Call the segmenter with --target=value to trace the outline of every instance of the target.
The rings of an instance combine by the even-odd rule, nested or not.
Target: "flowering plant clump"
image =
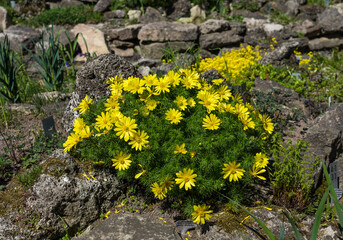
[[[107,99],[94,103],[87,97],[81,102],[79,108],[81,115],[75,122],[73,131],[64,144],[65,151],[75,151],[84,159],[93,161],[97,165],[102,164],[106,167],[113,167],[113,171],[117,176],[131,181],[137,179],[158,199],[170,198],[182,200],[186,209],[194,209],[193,218],[195,222],[202,223],[210,218],[211,210],[205,205],[193,205],[203,203],[216,196],[216,192],[221,191],[228,193],[232,190],[243,193],[242,184],[258,179],[266,180],[262,175],[268,163],[268,159],[265,154],[268,149],[270,136],[273,132],[273,124],[268,116],[262,115],[248,103],[244,103],[239,94],[233,94],[228,86],[220,84],[209,85],[206,80],[201,78],[198,72],[191,69],[181,69],[177,72],[171,71],[165,76],[148,75],[142,79],[131,77],[124,79],[117,76],[108,80],[111,95]]]

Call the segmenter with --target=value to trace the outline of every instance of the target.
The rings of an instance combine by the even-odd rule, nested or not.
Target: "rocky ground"
[[[43,133],[42,120],[53,115],[56,130],[60,135],[58,139],[65,140],[74,117],[74,108],[86,94],[95,99],[107,93],[104,82],[108,77],[120,74],[124,77],[145,75],[150,72],[165,72],[172,68],[172,64],[162,65],[160,58],[166,53],[161,50],[169,44],[175,51],[179,51],[184,61],[191,61],[192,57],[188,51],[193,44],[198,44],[202,57],[212,57],[224,51],[237,47],[241,44],[259,45],[263,48],[269,48],[273,37],[279,42],[260,62],[277,66],[296,62],[292,52],[297,49],[303,51],[326,51],[343,45],[342,33],[343,15],[342,4],[337,4],[331,7],[303,4],[307,1],[259,1],[260,9],[267,8],[268,4],[272,7],[286,12],[288,17],[296,17],[302,21],[285,24],[270,22],[270,16],[261,11],[235,10],[230,16],[244,16],[244,22],[236,22],[220,19],[219,13],[212,13],[211,19],[205,21],[206,14],[200,7],[194,8],[186,1],[179,0],[174,4],[173,11],[166,17],[161,10],[148,7],[143,17],[139,17],[139,12],[107,11],[106,2],[101,0],[97,3],[98,11],[103,12],[107,21],[97,24],[83,24],[55,28],[68,30],[70,35],[75,37],[76,33],[82,33],[88,44],[88,51],[99,56],[84,64],[85,57],[76,56],[78,72],[74,91],[65,93],[48,93],[37,102],[22,104],[10,104],[5,106],[8,125],[4,121],[0,128],[0,154],[7,154],[6,149],[14,147],[16,159],[12,170],[20,171],[25,160],[28,165],[39,164],[42,168],[42,174],[30,188],[23,187],[16,178],[9,177],[2,179],[0,197],[1,206],[0,215],[0,239],[60,239],[76,235],[76,239],[242,239],[240,233],[255,239],[260,239],[262,231],[256,223],[250,219],[240,224],[247,215],[230,215],[225,211],[216,212],[214,219],[201,228],[186,221],[190,228],[180,226],[178,220],[185,220],[182,213],[169,207],[174,203],[159,204],[141,194],[139,187],[129,188],[128,183],[120,181],[109,172],[97,172],[86,162],[80,162],[59,149],[51,153],[49,147],[33,151],[39,142],[39,136]],[[343,161],[341,156],[343,143],[343,106],[340,102],[329,107],[327,103],[314,103],[300,96],[296,92],[270,80],[263,80],[255,78],[255,91],[266,94],[268,90],[279,89],[289,94],[277,96],[282,104],[281,117],[291,113],[293,109],[302,111],[305,117],[291,123],[284,131],[286,140],[304,139],[310,143],[310,153],[323,159],[327,163]],[[36,48],[29,39],[37,40],[41,37],[42,27],[37,29],[11,25],[6,13],[0,12],[1,29],[0,40],[7,34],[14,49],[19,52],[24,52],[23,44],[32,51]],[[276,234],[280,233],[281,219],[280,209],[276,207],[271,210],[265,209],[263,204],[254,206],[253,212]],[[320,234],[324,239],[338,239],[339,230],[335,224],[321,227]],[[308,236],[313,222],[313,217],[308,216],[301,219],[301,232]],[[270,186],[259,186],[261,197],[267,202],[271,197]],[[27,59],[26,66],[33,79],[38,76],[32,60]],[[286,228],[287,239],[295,238],[288,222]],[[83,40],[79,38],[79,47],[83,54],[87,52]],[[318,186],[321,179],[321,170],[313,176]],[[73,1],[61,1],[53,4],[66,4]],[[59,40],[67,44],[63,33]],[[232,225],[227,226],[227,219],[231,219]],[[224,232],[222,228],[231,229],[231,232]],[[128,20],[137,24],[126,25]],[[124,18],[127,13],[129,19]]]

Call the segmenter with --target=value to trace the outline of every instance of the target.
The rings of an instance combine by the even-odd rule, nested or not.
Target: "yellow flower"
[[[146,87],[150,87],[154,85],[158,80],[157,76],[155,73],[154,75],[148,74],[149,75],[145,76],[143,80],[144,80]]]
[[[135,175],[135,179],[137,179],[145,173],[146,173],[146,171],[141,164],[138,164],[142,170],[141,172]]]
[[[240,116],[239,119],[243,124],[244,125],[243,129],[244,131],[248,129],[249,128],[255,129],[253,128],[255,128],[255,124],[249,116],[248,114],[244,114]]]
[[[265,115],[261,115],[261,113],[259,116],[262,122],[264,130],[268,132],[269,134],[273,134],[272,133],[274,129],[273,123],[272,122],[269,116]]]
[[[196,104],[195,100],[193,98],[189,98],[187,99],[187,103],[190,107],[194,107]]]
[[[149,111],[153,111],[157,106],[157,105],[159,102],[150,98],[146,100],[145,105],[146,103],[146,107]]]
[[[199,86],[199,84],[198,80],[200,77],[198,73],[194,71],[190,71],[187,70],[183,71],[184,76],[181,81],[182,83],[186,88],[186,89],[190,89],[195,88]]]
[[[119,108],[119,106],[118,97],[114,96],[110,96],[112,97],[109,97],[106,101],[104,105],[106,109],[104,110],[109,111],[120,109]]]
[[[192,158],[196,155],[196,151],[191,151],[190,154],[191,158]]]
[[[222,79],[213,79],[212,82],[214,85],[221,85],[222,84],[224,80]]]
[[[181,144],[180,146],[178,145],[177,145],[174,151],[174,154],[178,154],[178,153],[182,154],[186,154],[187,152],[187,150],[185,148],[185,143]]]
[[[220,97],[220,100],[228,100],[231,96],[232,98],[232,94],[230,89],[227,89],[229,88],[225,85],[222,85],[222,87],[221,85],[217,91]]]
[[[228,176],[231,183],[232,179],[234,181],[238,181],[243,175],[245,171],[244,169],[239,169],[240,163],[235,164],[237,163],[234,161],[228,164],[224,164],[223,172],[221,172],[225,175],[223,177],[225,180]]]
[[[237,117],[241,117],[245,114],[248,114],[248,108],[243,105],[244,104],[236,104],[235,107],[235,113],[239,116]]]
[[[218,94],[213,94],[207,91],[200,91],[197,96],[201,101],[198,102],[203,105],[203,106],[207,108],[208,112],[212,112],[211,111],[216,109],[219,99],[219,98]]]
[[[215,116],[217,115],[212,114],[211,113],[209,117],[208,114],[203,120],[203,127],[206,129],[210,130],[214,130],[219,129],[219,125],[221,124],[221,120],[220,119]]]
[[[108,218],[110,213],[112,212],[110,211],[109,211],[105,213],[104,216],[106,218]]]
[[[258,175],[263,173],[267,171],[264,169],[260,169],[262,168],[258,166],[257,167],[256,162],[253,166],[252,170],[249,170],[249,172],[252,177],[256,177],[261,179],[262,180],[266,180],[266,178],[262,176]]]
[[[180,122],[182,118],[182,113],[178,110],[174,109],[170,109],[165,113],[166,115],[166,120],[170,121],[172,124],[176,124],[176,125]]]
[[[131,154],[125,154],[122,152],[121,152],[112,159],[113,163],[113,166],[115,166],[115,169],[119,169],[119,171],[128,169],[130,166],[132,161],[128,159],[131,157]]]
[[[129,138],[132,140],[129,143],[130,146],[131,144],[133,149],[134,147],[136,151],[141,151],[143,146],[144,147],[146,147],[144,146],[150,142],[147,140],[149,137],[145,131],[143,129],[142,131],[138,130],[138,132],[133,134],[133,137]]]
[[[151,188],[156,198],[160,199],[161,201],[165,196],[166,198],[165,191],[163,189],[163,187],[162,187],[156,182],[152,184]]]
[[[67,138],[66,142],[63,143],[64,151],[65,152],[66,152],[70,151],[72,147],[76,146],[78,142],[80,142],[82,140],[79,135],[75,134],[76,133],[71,133]]]
[[[173,178],[172,178],[168,176],[167,176],[163,182],[161,182],[161,187],[162,187],[164,192],[168,192],[167,191],[172,189],[174,182]]]
[[[158,81],[155,82],[155,87],[156,93],[158,96],[161,92],[165,93],[166,92],[170,92],[169,87],[170,83],[168,77],[164,76],[166,77],[159,78]]]
[[[241,97],[240,93],[236,93],[233,97],[232,95],[232,100],[235,102],[242,103],[243,102],[242,95]]]
[[[88,98],[88,97],[87,93],[84,99],[83,99],[77,108],[75,108],[75,110],[79,109],[80,114],[85,114],[85,113],[90,107],[90,106],[93,102],[93,100]]]
[[[120,139],[124,138],[125,141],[127,141],[131,138],[129,137],[133,137],[134,133],[136,133],[137,125],[135,122],[135,119],[131,119],[130,117],[123,116],[119,121],[115,123],[115,126],[118,128],[113,129],[117,132],[116,135],[121,137],[120,138]]]
[[[110,85],[113,84],[122,82],[123,80],[120,75],[116,75],[118,76],[115,76],[115,78],[111,77],[105,82]]]
[[[259,152],[261,153],[257,153],[254,158],[255,159],[255,163],[257,167],[264,168],[268,165],[269,161],[268,157],[263,153]]]
[[[187,109],[187,104],[188,106],[187,99],[182,96],[178,96],[177,96],[175,101],[174,99],[174,103],[176,103],[181,111],[185,111],[183,110]]]
[[[185,169],[184,167],[183,171],[179,171],[176,175],[178,178],[175,179],[176,184],[180,184],[179,188],[181,189],[184,185],[185,187],[186,192],[187,190],[192,188],[192,185],[194,188],[196,180],[193,178],[197,177],[197,174],[193,174],[193,170],[191,169]]]
[[[209,210],[210,206],[202,205],[203,206],[199,205],[198,206],[194,205],[194,213],[193,211],[192,216],[193,222],[194,222],[198,224],[205,224],[205,220],[209,220],[212,216],[209,214],[213,212],[212,210]]]
[[[93,132],[91,131],[89,126],[85,125],[83,129],[78,133],[81,138],[88,138],[92,136]]]
[[[144,88],[145,82],[136,77],[134,77],[130,80],[133,82],[130,83],[131,87],[130,92],[134,94],[136,93],[141,94],[142,94],[145,88],[145,86]]]
[[[170,84],[172,84],[173,87],[177,87],[175,86],[179,85],[181,78],[179,74],[174,72],[175,71],[169,71],[166,76],[167,76],[168,80],[169,80]]]
[[[113,126],[113,124],[111,120],[111,114],[110,116],[109,112],[103,113],[105,112],[101,112],[101,116],[99,115],[97,116],[96,121],[96,125],[101,129],[105,129],[110,130]]]

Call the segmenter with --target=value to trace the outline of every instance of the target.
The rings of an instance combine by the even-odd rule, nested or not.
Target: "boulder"
[[[34,50],[34,43],[38,41],[41,36],[39,33],[38,33],[33,29],[29,27],[25,27],[13,25],[6,29],[5,29],[3,33],[0,33],[0,41],[4,41],[3,40],[6,34],[7,35],[10,42],[11,48],[13,50],[19,53],[23,53],[23,54],[27,53],[27,51],[23,46],[30,50]]]
[[[96,12],[101,12],[101,13],[105,11],[109,8],[111,4],[111,0],[99,0],[94,7],[93,11]]]
[[[299,45],[299,41],[295,40],[294,41],[290,41],[282,43],[282,44],[273,50],[274,51],[269,52],[260,59],[259,62],[266,65],[268,64],[272,64],[273,66],[277,66],[282,65],[283,61],[287,59],[292,55],[294,51]]]
[[[91,53],[90,54],[92,57],[94,54],[98,56],[102,54],[106,54],[110,52],[109,51],[105,41],[104,34],[102,31],[92,26],[84,24],[77,24],[71,31],[71,33],[75,34],[79,33],[83,35],[83,39],[81,36],[78,39],[78,43],[80,47],[83,54]],[[87,46],[85,43],[86,40]]]
[[[206,49],[212,49],[226,47],[232,47],[239,46],[239,44],[243,41],[243,37],[238,35],[233,31],[235,30],[230,30],[228,31],[221,32],[219,33],[215,32],[217,33],[204,34],[200,36],[199,43],[200,47]]]
[[[329,49],[337,47],[342,47],[343,45],[343,39],[339,38],[332,38],[320,37],[322,38],[318,38],[310,40],[308,44],[311,51],[315,51]]]
[[[128,25],[130,26],[116,28],[110,29],[106,32],[106,36],[107,41],[112,41],[110,40],[117,39],[123,41],[129,40],[133,40],[137,39],[138,34],[141,29],[143,25],[144,24],[135,24],[133,25]]]
[[[112,49],[114,47],[119,47],[130,48],[134,47],[134,43],[132,42],[127,41],[113,40],[109,45],[110,49]]]
[[[142,41],[154,41],[158,42],[177,41],[195,41],[198,37],[198,27],[193,24],[185,24],[174,22],[159,22],[155,23],[151,23],[146,25],[142,27],[138,34],[138,39]]]
[[[200,32],[202,34],[206,34],[216,32],[220,32],[230,30],[230,22],[225,20],[220,20],[210,19],[203,23],[199,26]]]
[[[174,41],[172,42],[157,42],[149,44],[142,44],[140,45],[143,57],[147,57],[152,58],[159,59],[164,55],[166,54],[166,49],[169,47],[173,49],[173,51],[180,52],[186,52],[189,48],[193,46],[193,42],[188,42]]]
[[[299,12],[299,8],[300,4],[296,1],[294,0],[290,0],[285,3],[286,9],[286,15],[293,17],[297,15]]]
[[[6,209],[0,218],[0,239],[30,239],[34,240],[45,239],[61,239],[68,232],[71,236],[82,230],[99,218],[100,214],[108,211],[114,204],[122,193],[123,186],[116,178],[111,170],[104,170],[95,172],[91,172],[89,165],[81,163],[76,160],[61,149],[57,149],[41,162],[42,172],[31,188],[21,193],[20,199],[13,199],[7,202],[2,199],[2,206]],[[14,194],[21,186],[17,185],[9,190],[8,194],[16,195]],[[4,216],[7,222],[2,221]],[[27,221],[31,221],[29,225]]]
[[[198,5],[195,6],[190,9],[190,18],[191,18],[193,23],[197,24],[197,25],[201,23],[206,20],[206,15],[205,11],[201,9]]]
[[[325,6],[318,5],[312,4],[307,4],[299,7],[300,12],[297,17],[300,20],[305,20],[307,19],[316,22],[318,15],[319,15],[326,9]]]
[[[48,5],[49,3],[51,9],[54,8],[59,8],[75,6],[79,5],[83,5],[83,3],[77,0],[63,0],[60,2],[48,2]]]
[[[318,157],[325,161],[326,167],[332,162],[336,160],[343,151],[343,104],[335,104],[328,109],[325,113],[319,116],[309,123],[308,129],[303,140],[309,143],[309,153],[313,158]],[[320,166],[314,175],[315,182],[315,186],[318,187],[321,182],[323,175],[322,166]]]
[[[244,42],[250,45],[255,46],[260,44],[264,42],[265,39],[267,39],[267,36],[265,32],[262,28],[253,28],[255,29],[248,30],[245,36],[244,37]]]
[[[129,18],[130,21],[138,21],[142,14],[143,13],[139,10],[129,10],[127,14]]]
[[[78,112],[74,110],[79,104],[86,94],[91,98],[97,102],[100,98],[109,94],[108,87],[106,81],[109,77],[114,77],[120,74],[122,78],[127,78],[130,76],[138,77],[142,77],[134,66],[127,61],[120,57],[116,55],[112,54],[105,54],[94,58],[85,63],[83,67],[77,72],[76,79],[76,83],[75,90],[72,94],[71,98],[66,109],[62,120],[65,130],[68,131],[72,129],[72,124],[74,120],[78,116]]]
[[[145,14],[145,15],[140,17],[139,22],[145,24],[156,22],[164,21],[164,19],[161,13],[156,9],[151,7],[147,7]]]
[[[182,17],[186,17],[189,16],[190,12],[190,10],[192,7],[192,3],[186,0],[179,0],[173,3],[172,12],[168,17],[168,18],[172,20],[176,20]]]
[[[7,28],[12,24],[12,20],[8,14],[7,10],[3,7],[0,6],[0,31],[4,31]]]
[[[246,33],[247,28],[245,23],[237,22],[233,22],[235,21],[231,22],[230,23],[230,28],[234,33],[239,35],[244,36]]]
[[[108,19],[118,18],[122,19],[125,18],[126,14],[126,11],[125,10],[121,10],[117,9],[119,10],[109,11],[104,13],[105,18]]]
[[[119,48],[115,47],[110,49],[115,52],[113,53],[121,57],[133,57],[135,55],[134,50],[133,48]]]
[[[328,8],[320,14],[318,18],[317,24],[321,26],[325,34],[335,35],[343,33],[343,14],[338,11],[338,9],[334,8]]]
[[[284,28],[284,26],[280,24],[270,23],[266,23],[268,24],[264,24],[263,27],[264,31],[266,32],[267,36],[273,37],[273,34],[276,32],[282,31]]]

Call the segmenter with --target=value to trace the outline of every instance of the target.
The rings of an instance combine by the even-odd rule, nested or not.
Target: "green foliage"
[[[42,169],[42,167],[38,165],[33,165],[29,170],[28,168],[25,172],[18,174],[17,179],[18,177],[18,181],[25,187],[28,188],[33,185],[34,181],[40,176]]]
[[[242,0],[238,1],[239,2],[233,4],[233,7],[235,10],[244,9],[248,10],[252,12],[255,12],[259,10],[259,3],[256,1],[245,0]]]
[[[44,79],[45,84],[48,89],[52,91],[55,90],[59,90],[62,86],[64,79],[64,63],[62,58],[60,55],[60,44],[58,39],[59,33],[55,36],[54,31],[53,25],[49,33],[45,27],[44,29],[47,39],[48,44],[46,47],[44,35],[38,42],[38,54],[33,54],[32,51],[28,50],[33,57],[33,58],[39,65],[37,68],[42,75]]]
[[[57,25],[74,25],[80,23],[97,23],[103,21],[103,16],[98,12],[93,12],[93,8],[82,4],[80,5],[73,6],[61,8],[55,8],[47,10],[40,14],[28,20],[27,24],[36,27],[45,25],[49,25],[53,23]]]
[[[314,5],[327,6],[331,5],[331,1],[329,0],[308,0],[307,3],[308,4]]]
[[[310,157],[307,155],[308,145],[309,144],[299,139],[294,147],[291,142],[292,141],[287,142],[286,146],[273,152],[273,157],[275,161],[273,165],[273,173],[271,173],[271,181],[273,188],[273,196],[275,201],[281,205],[300,210],[304,209],[307,207],[310,200],[310,194],[313,188],[314,182],[312,178],[312,175],[319,165],[319,159],[317,158],[310,162]]]
[[[253,178],[248,174],[255,162],[254,157],[263,148],[268,149],[268,138],[257,115],[251,112],[250,116],[257,126],[253,129],[243,129],[243,125],[235,113],[213,110],[211,114],[215,114],[221,121],[220,128],[216,130],[208,130],[203,127],[203,119],[210,114],[204,106],[199,103],[192,107],[187,107],[182,113],[183,119],[176,125],[169,122],[166,118],[166,113],[170,108],[178,109],[178,105],[174,101],[178,96],[182,96],[186,99],[192,98],[199,102],[197,93],[202,89],[210,89],[217,92],[221,85],[210,86],[206,83],[199,83],[198,87],[188,89],[182,84],[169,88],[171,92],[148,94],[148,90],[140,94],[133,94],[125,91],[122,95],[125,101],[120,103],[120,112],[124,116],[134,118],[140,131],[144,130],[149,136],[149,144],[139,152],[134,149],[124,139],[120,139],[115,126],[112,126],[108,133],[99,130],[100,123],[96,124],[96,128],[91,127],[95,136],[83,138],[78,144],[76,151],[83,159],[92,161],[96,164],[103,160],[105,168],[111,167],[113,158],[121,152],[131,154],[131,166],[125,170],[112,170],[119,177],[132,181],[137,173],[144,172],[139,178],[140,182],[146,187],[148,194],[152,195],[150,187],[155,183],[162,183],[168,176],[175,180],[177,173],[186,169],[192,169],[197,176],[195,186],[190,190],[181,189],[176,185],[166,194],[172,198],[182,200],[186,211],[191,212],[194,203],[209,200],[215,196],[217,191],[222,191],[234,195],[239,199],[243,199],[245,194],[244,185],[253,181]],[[225,164],[235,162],[241,164],[239,168],[245,169],[244,177],[236,182],[230,182],[224,179],[222,171]],[[93,105],[82,117],[87,126],[94,126],[101,113],[105,114],[105,99]],[[147,112],[145,101],[151,99],[158,102],[156,109]],[[183,154],[174,152],[177,146],[184,143],[187,153]],[[238,94],[235,99],[224,101],[233,106],[239,103]],[[117,125],[122,121],[113,119],[113,125]],[[69,135],[67,143],[74,138]],[[74,129],[76,134],[81,133]],[[262,135],[267,137],[263,140]]]
[[[7,35],[5,35],[4,41],[0,43],[0,97],[5,100],[15,103],[20,101],[19,90],[17,80],[17,73],[19,69],[18,65],[15,61],[15,54],[10,48],[10,43],[8,39]]]
[[[295,22],[296,18],[295,17],[291,17],[285,14],[287,13],[284,12],[276,9],[272,9],[270,12],[270,18],[271,22],[273,22],[284,25],[287,25],[293,22]]]

